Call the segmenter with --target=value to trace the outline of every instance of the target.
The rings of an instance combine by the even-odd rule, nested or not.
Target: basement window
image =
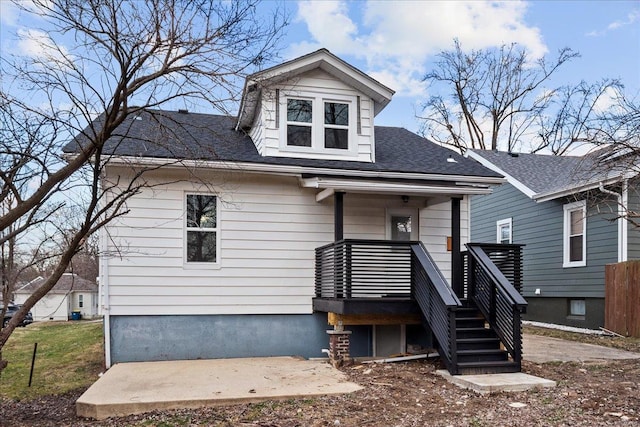
[[[584,319],[586,315],[586,304],[584,299],[570,299],[569,302],[569,317],[578,318]]]

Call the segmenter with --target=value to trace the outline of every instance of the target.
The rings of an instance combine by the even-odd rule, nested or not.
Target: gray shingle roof
[[[98,285],[94,282],[82,278],[75,274],[69,273],[64,273],[49,293],[56,294],[65,294],[71,291],[75,291],[98,292]],[[40,277],[33,280],[16,291],[18,293],[24,293],[31,294],[47,280],[44,278]]]
[[[117,135],[112,136],[105,147],[105,153],[126,156],[195,160],[213,160],[336,169],[347,171],[397,172],[492,177],[502,176],[474,161],[433,143],[405,129],[396,127],[375,127],[376,163],[333,160],[305,159],[261,156],[250,138],[243,133],[234,130],[235,118],[230,116],[151,110],[141,113],[137,119],[131,116],[118,128]],[[66,153],[76,152],[82,142],[82,135],[63,147]],[[98,118],[93,125],[97,127],[101,124]],[[448,157],[454,158],[457,162],[447,162]]]
[[[580,157],[576,156],[560,156],[524,153],[512,154],[505,152],[482,150],[469,150],[490,162],[538,194],[553,192],[578,186],[594,179],[593,157],[588,155]]]

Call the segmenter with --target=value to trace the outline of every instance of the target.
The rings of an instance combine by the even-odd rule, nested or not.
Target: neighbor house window
[[[217,197],[213,195],[193,194],[186,194],[186,261],[189,263],[216,263],[218,259],[218,220]]]
[[[497,228],[497,243],[506,244],[512,244],[512,218],[508,218],[496,222]]]
[[[348,153],[356,149],[355,139],[357,123],[355,119],[357,115],[355,111],[356,98],[342,97],[327,99],[313,93],[304,93],[303,96],[288,96],[283,93],[280,108],[286,108],[286,118],[281,135],[283,139],[282,147],[292,151],[308,151],[337,153]]]
[[[564,205],[564,233],[563,240],[564,252],[563,267],[577,267],[586,265],[586,203],[582,201]]]
[[[79,294],[78,299],[78,304],[79,308],[83,308],[83,295],[81,294]]]
[[[585,317],[586,313],[586,305],[584,299],[571,299],[569,302],[569,316],[574,317]]]

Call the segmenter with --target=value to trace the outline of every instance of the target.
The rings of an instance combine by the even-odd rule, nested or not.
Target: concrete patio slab
[[[500,392],[509,392],[524,391],[536,388],[550,388],[556,386],[556,382],[542,378],[523,373],[509,373],[491,374],[469,375],[457,375],[453,376],[446,370],[438,370],[436,373],[456,385],[463,388],[469,389],[481,394],[488,394]]]
[[[325,362],[305,360],[291,357],[271,357],[267,358],[256,358],[124,363],[114,365],[77,400],[76,409],[78,416],[100,419],[166,409],[190,408],[310,396],[348,393],[361,389],[359,385],[347,381],[345,375]]]
[[[617,349],[590,344],[582,343],[544,336],[529,334],[523,334],[523,358],[534,363],[561,362],[579,362],[632,359],[640,359],[640,353],[636,353]]]

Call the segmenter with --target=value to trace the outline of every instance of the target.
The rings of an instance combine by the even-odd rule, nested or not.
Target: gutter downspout
[[[100,244],[99,265],[100,269],[99,292],[99,314],[103,315],[104,338],[105,364],[106,369],[111,368],[111,342],[110,319],[109,288],[109,275],[108,269],[109,265],[108,254],[108,236],[105,227],[101,227],[99,231]]]
[[[628,194],[628,180],[623,180],[621,193],[609,190],[605,188],[602,182],[599,183],[599,190],[606,194],[612,195],[616,197],[618,206],[617,213],[618,217],[617,221],[618,229],[618,262],[622,262],[627,261],[627,236],[628,236],[626,224],[624,217],[624,210],[627,204]]]

